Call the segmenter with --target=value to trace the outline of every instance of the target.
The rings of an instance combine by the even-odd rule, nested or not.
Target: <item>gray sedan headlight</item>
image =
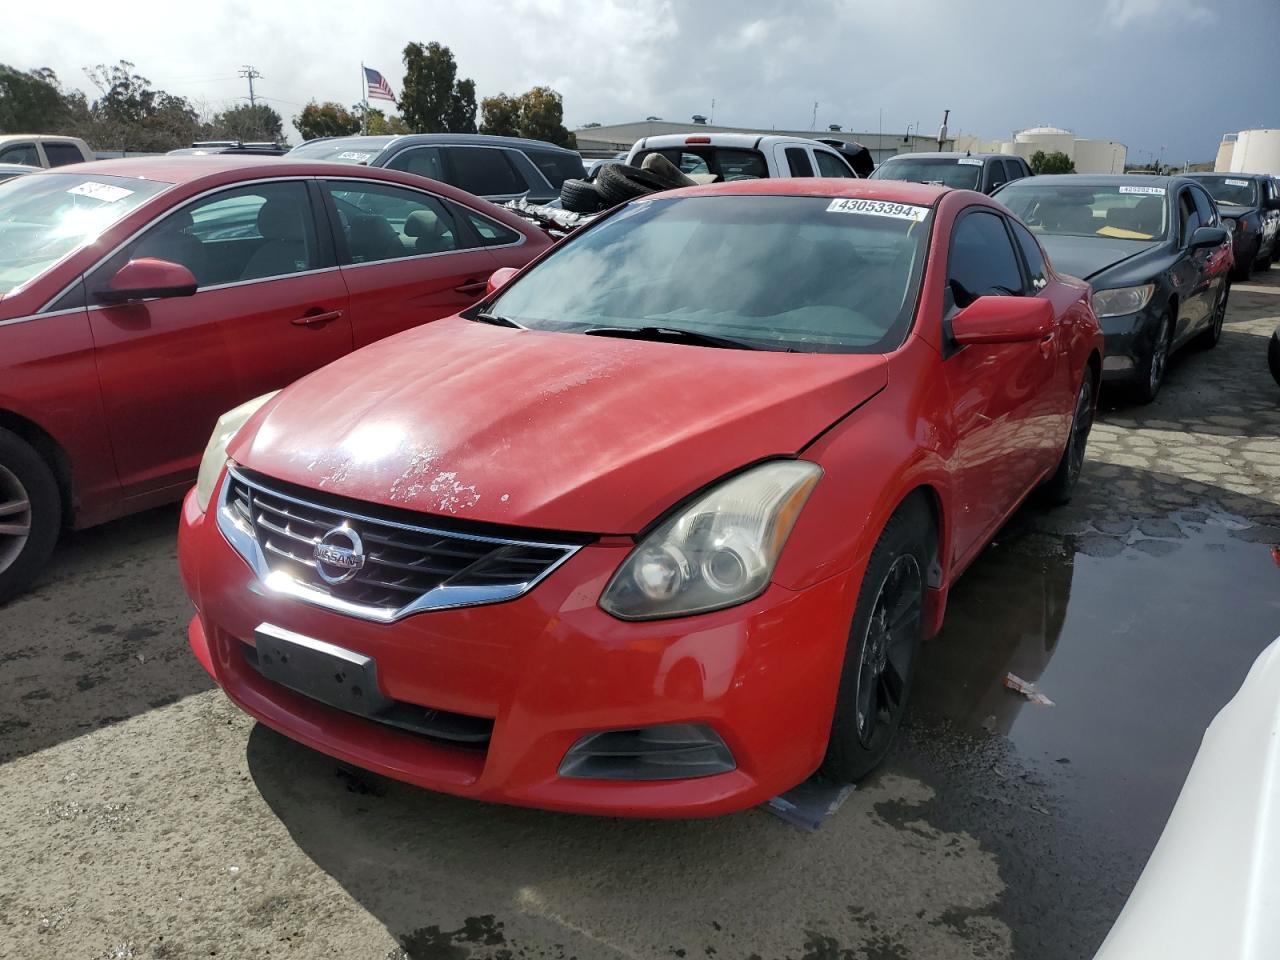
[[[765,591],[783,547],[800,512],[823,472],[818,465],[804,461],[775,461],[756,466],[721,483],[653,530],[625,560],[601,595],[600,605],[606,612],[625,620],[656,619],[711,611],[750,600]]]
[[[1155,284],[1143,285],[1094,291],[1092,299],[1093,310],[1098,318],[1120,316],[1138,312],[1150,302],[1155,289]]]

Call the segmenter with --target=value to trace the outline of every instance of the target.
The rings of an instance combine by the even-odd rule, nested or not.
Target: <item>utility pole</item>
[[[239,77],[248,79],[249,89],[249,99],[251,107],[256,107],[256,101],[254,89],[254,80],[263,76],[252,65],[244,65],[239,72]]]
[[[819,105],[816,101],[813,106],[813,112],[811,120],[811,132],[816,130],[816,115]]]

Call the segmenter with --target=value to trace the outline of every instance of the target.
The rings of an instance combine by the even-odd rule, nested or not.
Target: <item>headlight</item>
[[[623,563],[601,595],[600,606],[608,613],[625,620],[654,619],[705,612],[741,603],[760,595],[767,586],[782,549],[803,506],[823,472],[816,464],[803,461],[774,461],[759,466],[726,480],[674,515],[643,540]]]
[[[1118,316],[1135,313],[1145,307],[1150,301],[1155,289],[1154,283],[1144,285],[1094,291],[1092,299],[1093,310],[1098,318]]]
[[[1227,217],[1222,217],[1222,222],[1225,228],[1230,232],[1234,233],[1237,226],[1237,222],[1235,218]]]
[[[202,512],[207,511],[217,480],[226,462],[226,451],[231,440],[239,430],[264,404],[275,396],[279,391],[274,391],[243,403],[220,416],[206,447],[200,464],[196,486],[197,502]]]

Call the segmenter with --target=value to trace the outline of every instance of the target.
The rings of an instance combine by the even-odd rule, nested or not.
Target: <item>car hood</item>
[[[1258,212],[1259,208],[1255,205],[1242,205],[1223,202],[1219,202],[1218,204],[1220,215],[1234,218],[1238,218],[1246,216],[1253,213]]]
[[[1046,251],[1054,268],[1060,272],[1085,280],[1124,261],[1156,248],[1161,241],[1124,240],[1101,237],[1083,237],[1041,234],[1038,238]]]
[[[824,355],[735,350],[503,328],[451,317],[381,341],[300,380],[267,404],[229,446],[233,461],[269,477],[385,506],[492,523],[601,534],[637,532],[682,498],[733,470],[764,458],[796,454],[821,431],[886,386],[888,362],[880,355]]]

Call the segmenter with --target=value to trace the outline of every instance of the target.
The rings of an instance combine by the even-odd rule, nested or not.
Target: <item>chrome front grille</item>
[[[546,543],[419,525],[404,516],[404,512],[300,489],[229,469],[219,497],[218,527],[269,588],[302,600],[365,619],[391,621],[419,612],[510,600],[525,593],[581,547],[580,543]],[[317,544],[337,540],[352,567],[335,566],[317,555]]]

